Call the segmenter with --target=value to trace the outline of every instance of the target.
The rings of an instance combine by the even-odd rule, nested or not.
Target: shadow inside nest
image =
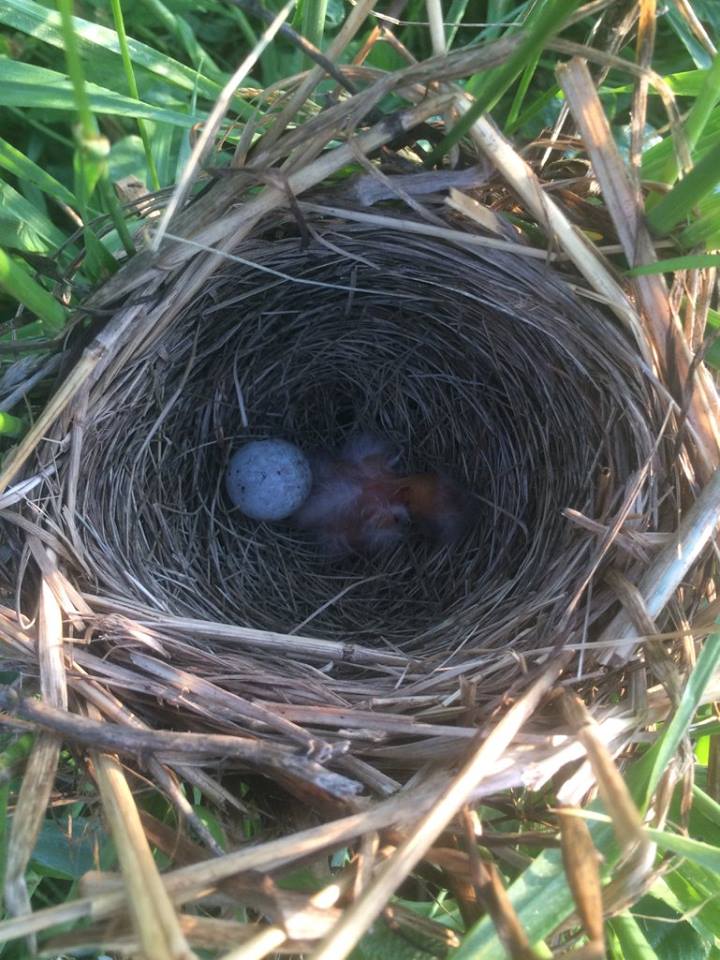
[[[567,611],[596,557],[600,540],[571,522],[562,512],[571,507],[607,528],[636,485],[631,512],[638,529],[656,528],[658,401],[634,350],[615,325],[544,266],[516,256],[347,223],[317,222],[314,241],[304,246],[295,235],[261,234],[243,243],[237,261],[216,275],[181,318],[95,390],[84,438],[82,474],[78,482],[75,540],[89,593],[133,599],[158,611],[271,631],[353,642],[435,658],[512,647],[519,652],[555,642],[558,624],[591,626],[613,602],[601,589],[569,620]],[[243,517],[228,501],[222,480],[231,453],[249,437],[281,436],[305,448],[336,447],[357,430],[375,431],[398,445],[406,470],[443,470],[473,493],[477,520],[465,539],[446,548],[417,537],[379,556],[330,559],[304,534],[285,524],[261,524]]]

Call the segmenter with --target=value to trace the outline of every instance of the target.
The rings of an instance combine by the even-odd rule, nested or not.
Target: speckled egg
[[[280,520],[289,516],[301,506],[310,493],[312,478],[309,462],[301,450],[292,443],[279,439],[250,441],[232,455],[226,475],[226,486],[231,502],[249,517],[258,520]]]

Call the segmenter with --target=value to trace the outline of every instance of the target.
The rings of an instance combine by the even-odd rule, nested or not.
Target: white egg
[[[226,487],[231,501],[246,515],[257,520],[280,520],[289,516],[298,509],[309,495],[312,483],[312,474],[308,460],[301,450],[292,443],[278,439],[269,439],[249,442],[232,454],[226,476]]]

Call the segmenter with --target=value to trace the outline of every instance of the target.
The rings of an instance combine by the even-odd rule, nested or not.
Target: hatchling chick
[[[322,452],[310,456],[313,483],[309,497],[293,516],[295,524],[314,533],[320,543],[330,554],[374,553],[394,547],[407,535],[411,515],[399,494],[402,479],[392,471],[399,454],[387,440],[368,434],[360,434],[349,439],[336,455]]]
[[[413,528],[439,542],[452,543],[466,531],[469,520],[469,498],[458,485],[437,473],[419,473],[404,475],[396,472],[400,454],[386,439],[370,434],[359,434],[349,439],[337,454],[319,453],[310,458],[313,482],[309,497],[294,515],[294,522],[300,527],[313,532],[322,546],[331,554],[374,553],[392,548],[405,539]]]

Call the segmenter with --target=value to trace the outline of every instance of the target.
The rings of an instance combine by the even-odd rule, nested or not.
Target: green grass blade
[[[498,38],[511,20],[522,22],[533,4],[533,0],[527,0],[513,7],[512,0],[489,0],[485,9],[486,25],[482,28],[478,39],[482,41],[490,41]]]
[[[232,12],[244,38],[248,47],[252,48],[258,43],[258,36],[244,12],[238,8],[234,8]]]
[[[220,91],[220,84],[208,79],[194,67],[189,67],[141,42],[129,38],[127,42],[129,54],[135,66],[144,68],[156,75],[162,82],[178,87],[185,91],[198,90],[201,96],[209,100],[214,100]],[[0,23],[14,30],[20,31],[59,49],[65,49],[59,14],[44,7],[32,0],[4,0],[0,6]],[[121,51],[119,39],[115,31],[78,17],[72,17],[73,31],[83,55],[91,57],[96,48],[101,48],[120,57]],[[252,110],[237,96],[233,104],[237,110],[244,110],[247,117]]]
[[[659,849],[669,851],[691,860],[714,873],[720,873],[720,848],[691,838],[654,829],[648,829],[647,832],[651,840],[655,842]]]
[[[482,75],[475,89],[476,99],[470,108],[430,154],[427,161],[429,165],[436,163],[465,135],[472,125],[483,113],[492,108],[522,72],[530,60],[538,57],[549,38],[561,30],[565,22],[580,4],[581,0],[546,0],[546,3],[538,3],[529,14],[523,28],[523,39],[518,47],[502,66]],[[467,89],[473,90],[472,77]]]
[[[33,320],[9,331],[0,336],[1,343],[18,343],[22,341],[45,341],[47,338],[47,331],[44,321],[40,320]]]
[[[708,71],[707,69],[695,69],[665,74],[662,79],[667,87],[677,96],[697,97],[703,87]],[[605,82],[600,89],[601,96],[614,96],[633,93],[634,84],[630,83],[614,84]],[[650,84],[648,91],[649,96],[659,96],[656,85]]]
[[[706,905],[702,896],[676,871],[674,876],[670,882],[674,882],[675,890],[665,878],[655,880],[651,889],[652,896],[659,900],[676,913],[683,916],[703,939],[711,941],[717,936],[717,929],[707,923],[705,917],[701,916],[702,910]],[[687,865],[687,860],[682,866]]]
[[[301,31],[304,37],[318,48],[322,48],[322,43],[324,34],[325,22],[327,12],[328,0],[303,0],[301,11]]]
[[[529,86],[538,64],[539,58],[539,53],[529,62],[523,71],[510,109],[504,125],[505,130],[511,127],[516,123]]]
[[[61,17],[61,28],[63,32],[65,58],[69,77],[72,84],[75,105],[82,134],[82,139],[88,141],[98,137],[98,129],[85,87],[84,71],[81,61],[72,23],[73,0],[58,0],[58,5]]]
[[[720,829],[720,804],[703,790],[695,784],[692,791],[693,803],[693,812],[698,812],[704,816]]]
[[[698,40],[686,17],[677,8],[680,4],[672,3],[666,8],[666,20],[673,31],[683,44],[693,60],[698,67],[705,68],[709,66],[710,54],[703,44]],[[704,18],[703,14],[695,14]],[[696,3],[690,6],[700,6]],[[711,7],[716,5],[711,3]]]
[[[8,60],[0,60],[0,82],[3,105],[42,110],[58,110],[73,111],[75,106],[73,87],[68,77],[60,72],[31,64]],[[134,119],[138,117],[149,120],[189,129],[203,117],[194,114],[175,111],[134,100],[88,81],[85,86],[92,111],[97,114],[117,115]]]
[[[698,144],[712,122],[720,96],[720,53],[714,57],[710,67],[706,70],[688,71],[665,78],[669,85],[677,95],[691,96],[693,100],[684,123],[684,133],[689,148],[694,156]],[[652,179],[667,183],[673,183],[677,178],[679,171],[679,163],[671,140],[668,136],[664,142],[651,149],[643,163],[644,172]],[[651,194],[648,200],[648,211],[656,207],[662,202],[656,194]],[[659,156],[659,162],[652,163],[652,155]],[[618,92],[624,88],[615,88]],[[650,169],[655,165],[658,169]]]
[[[238,66],[209,115],[203,130],[194,144],[187,164],[181,175],[170,199],[163,212],[151,243],[151,249],[157,250],[175,213],[181,206],[191,187],[201,163],[210,148],[227,109],[230,90],[243,81],[262,53],[270,45],[295,5],[295,0],[288,0],[267,27],[255,48],[251,51]]]
[[[174,38],[183,49],[197,70],[202,70],[212,75],[212,79],[219,83],[224,83],[227,78],[209,53],[199,42],[193,30],[184,18],[169,8],[160,0],[145,0],[145,4]]]
[[[661,181],[664,169],[668,163],[673,151],[673,144],[671,138],[665,137],[662,141],[648,148],[645,152],[642,159],[642,174],[645,179]],[[720,108],[716,105],[707,120],[706,125],[695,146],[693,157],[697,164],[716,143],[720,134]]]
[[[645,937],[637,922],[631,914],[625,913],[609,920],[609,925],[617,940],[620,950],[620,956],[625,960],[658,960],[658,956]]]
[[[690,151],[694,149],[706,127],[714,109],[720,98],[720,53],[714,57],[711,67],[704,72],[701,89],[693,101],[684,124],[685,135]],[[667,183],[673,183],[678,175],[679,167],[674,150],[667,162],[663,171],[662,180]]]
[[[124,71],[130,94],[133,99],[139,100],[139,93],[127,41],[121,4],[121,0],[111,0],[112,12],[117,34]],[[138,117],[137,122],[139,133],[143,146],[151,188],[156,191],[161,187],[151,147],[149,134],[146,122]]]
[[[449,10],[445,16],[445,27],[447,48],[451,50],[470,0],[453,0]]]
[[[89,224],[92,218],[90,211],[90,201],[101,179],[103,158],[94,156],[84,149],[76,149],[74,157],[75,188],[84,225],[83,234],[86,254],[85,269],[92,282],[99,282],[117,269],[117,263]]]
[[[0,286],[12,297],[27,308],[45,323],[47,335],[53,336],[64,329],[67,317],[66,309],[40,285],[34,279],[22,264],[8,256],[4,250],[0,249]]]
[[[133,256],[136,250],[117,196],[107,174],[107,161],[103,160],[102,164],[104,171],[98,185],[98,189],[103,201],[103,206],[109,213],[126,253]],[[114,273],[115,265],[111,268]]]
[[[84,70],[73,26],[73,0],[57,0],[61,18],[61,28],[63,32],[66,63],[73,90],[75,105],[79,122],[75,130],[77,144],[76,191],[85,225],[90,221],[89,203],[93,193],[97,187],[106,208],[110,214],[127,253],[131,256],[135,251],[117,199],[108,178],[107,161],[111,145],[105,136],[100,135],[99,128],[86,90]]]
[[[720,245],[720,196],[716,194],[706,198],[698,204],[698,213],[688,225],[680,233],[678,239],[681,246],[685,248],[696,248],[703,245],[706,249],[717,249]]]
[[[45,139],[52,143],[56,143],[69,150],[73,149],[73,142],[69,137],[65,137],[54,129],[26,111],[22,111],[15,107],[4,103],[5,107],[12,116],[20,123],[25,124],[39,135],[40,139]],[[0,64],[0,75],[2,75],[2,67]]]
[[[555,84],[551,84],[539,95],[534,97],[514,122],[506,121],[504,133],[510,135],[548,108],[554,99],[561,97],[562,93],[559,87]]]
[[[683,270],[694,269],[702,269],[720,265],[720,254],[692,254],[663,260],[650,264],[643,265],[626,271],[626,275],[631,277]]]
[[[681,912],[687,916],[701,935],[711,940],[720,938],[720,906],[717,894],[717,874],[686,858],[671,871],[665,875],[664,882],[677,899]]]
[[[23,434],[26,429],[26,424],[22,419],[0,410],[0,435],[8,437],[17,437]]]
[[[666,768],[676,754],[688,731],[694,715],[701,703],[705,689],[720,664],[720,635],[714,634],[706,639],[693,670],[684,689],[679,705],[672,719],[650,752],[653,756],[652,768],[644,788],[644,794],[641,808],[645,810]],[[717,853],[720,862],[720,849]]]
[[[0,179],[0,245],[12,246],[31,253],[48,253],[61,246],[66,240],[65,234],[37,207],[20,194],[9,184]]]
[[[0,166],[23,182],[33,184],[49,196],[69,206],[75,206],[76,200],[72,192],[4,139],[0,138]]]
[[[698,202],[711,193],[720,180],[720,144],[715,144],[686,176],[676,184],[648,215],[648,221],[652,229],[658,234],[665,235],[669,233],[682,221],[691,215]]]
[[[574,910],[575,906],[565,875],[560,850],[546,850],[538,856],[508,888],[508,896],[531,943],[536,944],[551,934]],[[462,945],[453,956],[453,960],[495,960],[504,955],[492,921],[486,915],[468,932]],[[687,711],[692,718],[694,702],[702,695],[698,691],[705,688],[704,678],[712,674],[712,659],[720,644],[706,643],[683,696],[678,714],[678,728]],[[606,872],[611,872],[620,855],[612,827],[608,822],[590,821],[588,825]],[[633,796],[644,796],[650,777],[657,783],[657,763],[648,752],[627,769],[626,780]],[[720,870],[720,849],[691,840],[693,857],[712,869]],[[658,831],[648,831],[652,839],[669,850],[690,856],[689,847],[680,847],[687,839]],[[673,736],[666,739],[662,757],[671,748],[677,737],[674,731]],[[590,809],[598,812],[600,804],[594,803]]]

